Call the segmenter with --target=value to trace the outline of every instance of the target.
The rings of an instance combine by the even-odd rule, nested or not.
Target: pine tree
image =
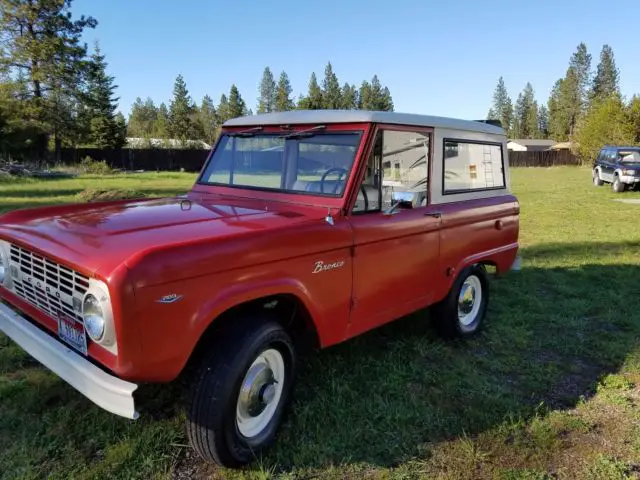
[[[228,98],[226,94],[222,94],[219,103],[217,110],[217,124],[222,125],[226,120],[230,119],[229,106]]]
[[[210,96],[206,95],[203,98],[201,106],[199,110],[199,120],[203,134],[203,140],[209,144],[213,144],[217,136],[216,110],[213,101]]]
[[[323,99],[322,108],[327,109],[337,109],[341,108],[342,102],[342,94],[338,80],[336,75],[333,71],[330,61],[325,68],[325,75],[322,87],[322,95]]]
[[[137,97],[132,106],[127,127],[127,133],[129,137],[144,138],[152,138],[155,133],[155,127],[158,117],[158,110],[155,106],[152,99],[148,98],[143,102],[140,97]]]
[[[640,95],[634,95],[629,103],[628,110],[628,115],[630,119],[630,123],[633,125],[635,133],[635,139],[634,144],[640,145]]]
[[[505,85],[503,77],[500,77],[499,79],[493,95],[493,104],[491,108],[493,113],[501,123],[504,130],[507,131],[511,131],[512,127],[513,106]]]
[[[165,103],[163,101],[158,108],[157,112],[156,119],[153,129],[153,137],[161,139],[169,139],[169,111]]]
[[[89,65],[86,61],[87,48],[81,41],[84,29],[96,27],[97,21],[91,17],[82,16],[77,20],[72,20],[70,9],[72,0],[44,0],[36,2],[32,0],[0,0],[0,30],[2,38],[2,47],[0,51],[0,69],[14,80],[21,79],[30,85],[21,101],[23,121],[38,128],[34,133],[37,155],[41,159],[45,157],[50,132],[54,134],[57,158],[63,140],[72,140],[77,134],[76,116],[83,99],[81,86]]]
[[[355,85],[350,85],[349,83],[345,83],[342,88],[342,99],[341,108],[347,110],[353,110],[358,108],[358,92]]]
[[[358,99],[358,108],[362,110],[373,110],[372,105],[373,104],[372,99],[372,95],[371,86],[368,81],[364,80],[362,83],[359,90]]]
[[[582,109],[578,76],[573,68],[569,67],[564,78],[559,80],[555,83],[548,103],[549,117],[549,134],[551,138],[557,141],[568,141],[572,135],[581,113]]]
[[[580,96],[580,108],[582,113],[587,108],[589,99],[589,88],[591,81],[591,63],[592,59],[591,54],[588,53],[586,44],[582,42],[578,46],[575,53],[572,56],[570,60],[570,66],[574,71],[576,75]]]
[[[549,132],[549,113],[547,108],[543,103],[538,110],[538,130],[540,133],[541,138],[548,138]]]
[[[260,95],[258,99],[258,113],[268,113],[275,110],[276,98],[276,86],[273,75],[268,66],[265,67],[262,79],[259,88]]]
[[[170,137],[180,140],[184,145],[188,140],[193,139],[194,126],[193,121],[194,106],[183,77],[180,73],[176,79],[173,91],[173,98],[169,107],[169,120],[168,129]]]
[[[90,127],[89,142],[99,148],[121,148],[124,144],[125,140],[115,118],[118,98],[113,95],[117,87],[114,83],[114,78],[106,73],[107,62],[97,43],[90,60],[90,66],[87,73],[87,90],[85,104],[87,111],[86,118]]]
[[[317,79],[315,72],[314,71],[311,75],[309,83],[308,94],[305,96],[300,98],[298,105],[298,109],[322,109],[324,104],[323,94],[322,90],[318,84]]]
[[[385,86],[382,90],[382,93],[379,106],[382,111],[394,111],[394,105],[391,94],[389,89]]]
[[[524,123],[524,131],[528,137],[536,139],[542,138],[542,135],[539,129],[538,104],[534,99],[527,112]]]
[[[386,87],[382,87],[377,75],[374,75],[371,82],[364,81],[360,87],[359,98],[359,109],[377,111],[393,111],[394,107],[392,98],[389,89]]]
[[[229,96],[228,113],[230,119],[246,115],[248,114],[248,110],[246,104],[242,98],[237,87],[234,83],[231,87]]]
[[[513,134],[514,138],[539,138],[538,125],[538,118],[537,105],[532,85],[527,83],[522,93],[519,94],[514,110],[513,121]]]
[[[127,124],[124,116],[121,112],[117,112],[115,116],[115,121],[116,127],[118,134],[122,140],[122,146],[126,145]]]
[[[594,79],[591,94],[591,99],[597,101],[605,99],[614,94],[619,93],[619,72],[615,64],[613,51],[609,45],[604,45],[600,55],[600,59]]]
[[[275,102],[275,111],[285,111],[292,110],[295,106],[293,101],[290,96],[292,92],[292,90],[289,79],[286,72],[282,71],[280,75],[279,81],[276,89]]]

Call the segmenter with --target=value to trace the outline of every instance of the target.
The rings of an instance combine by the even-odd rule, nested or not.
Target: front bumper
[[[137,419],[139,415],[135,409],[133,393],[137,388],[136,384],[125,381],[109,374],[63,344],[55,340],[6,305],[0,302],[0,330],[19,345],[28,353],[97,405],[110,412],[131,419]]]
[[[640,183],[640,176],[622,175],[621,174],[620,179],[621,182],[626,184],[633,185],[637,183]]]

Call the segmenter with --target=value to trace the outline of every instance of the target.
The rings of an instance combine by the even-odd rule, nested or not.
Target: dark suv
[[[640,188],[640,147],[608,146],[604,146],[599,153],[593,164],[593,184],[600,187],[604,182],[611,183],[614,191],[618,193],[624,191],[628,188]]]

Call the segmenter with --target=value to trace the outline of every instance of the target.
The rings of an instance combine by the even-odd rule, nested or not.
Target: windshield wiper
[[[262,126],[257,126],[259,127],[254,127],[249,129],[236,132],[230,132],[226,134],[227,136],[232,137],[251,137],[255,135],[258,132],[264,129],[263,128]]]
[[[280,138],[288,139],[293,138],[306,138],[314,136],[317,131],[326,129],[326,125],[318,125],[307,129],[283,135]]]

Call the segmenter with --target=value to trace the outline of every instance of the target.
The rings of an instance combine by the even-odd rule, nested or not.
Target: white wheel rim
[[[284,386],[285,376],[285,365],[283,357],[278,350],[271,348],[262,352],[254,361],[248,369],[243,380],[238,397],[236,412],[236,423],[239,431],[245,438],[252,438],[261,434],[272,419],[280,402]]]
[[[471,275],[466,278],[461,288],[458,300],[458,317],[459,321],[463,326],[467,327],[475,321],[479,312],[482,301],[482,285],[480,280],[476,275]]]

